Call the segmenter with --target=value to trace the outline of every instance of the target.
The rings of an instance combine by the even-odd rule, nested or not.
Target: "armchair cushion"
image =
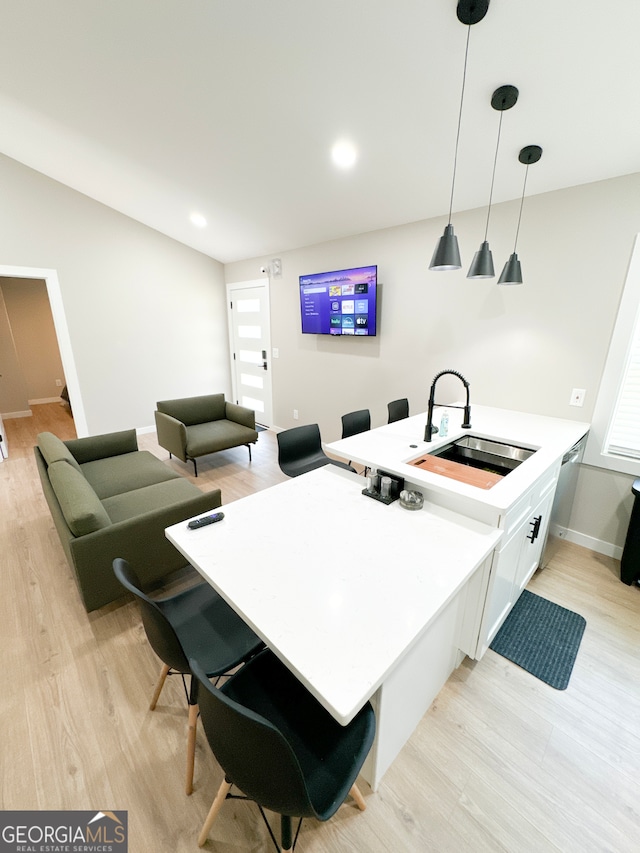
[[[225,419],[207,423],[194,425],[188,428],[186,450],[189,457],[193,458],[244,444],[253,438],[246,427]]]
[[[186,426],[204,423],[225,418],[225,398],[223,393],[209,395],[205,395],[187,398],[161,401],[157,403],[157,410],[171,416]]]

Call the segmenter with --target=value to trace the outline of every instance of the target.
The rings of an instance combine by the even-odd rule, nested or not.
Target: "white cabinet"
[[[480,640],[475,657],[478,659],[483,655],[514,604],[513,592],[522,544],[522,539],[526,525],[525,518],[514,533],[502,547],[494,553],[491,576],[488,588],[484,614],[480,634]]]
[[[501,545],[494,554],[486,601],[475,656],[479,660],[484,654],[539,564],[544,543],[560,465],[559,463],[545,473],[509,510],[502,520],[504,535]]]
[[[529,521],[529,528],[526,532],[523,542],[514,584],[513,599],[514,604],[538,567],[540,562],[549,522],[555,489],[551,489],[539,502],[532,512]]]

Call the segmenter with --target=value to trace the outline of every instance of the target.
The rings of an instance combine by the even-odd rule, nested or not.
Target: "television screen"
[[[377,324],[377,265],[307,275],[299,277],[302,326],[302,333],[308,334],[350,335],[355,336],[375,336]]]

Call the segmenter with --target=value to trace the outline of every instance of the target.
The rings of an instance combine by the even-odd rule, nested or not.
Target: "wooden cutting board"
[[[491,488],[503,479],[503,475],[478,469],[432,455],[423,455],[408,463],[413,466],[486,490]]]

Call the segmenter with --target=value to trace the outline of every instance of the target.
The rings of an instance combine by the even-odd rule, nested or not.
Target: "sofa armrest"
[[[187,433],[186,426],[180,421],[170,415],[155,410],[155,416],[157,439],[159,445],[186,463],[186,453]]]
[[[96,460],[137,451],[138,447],[137,438],[135,429],[69,440],[64,442],[78,463],[82,464]]]
[[[225,415],[226,419],[255,430],[255,411],[251,409],[241,406],[231,402],[226,402],[225,407]]]
[[[144,586],[151,586],[172,572],[186,565],[188,561],[165,537],[165,528],[182,521],[218,508],[221,504],[221,493],[218,488],[173,505],[145,513],[125,521],[115,523],[104,529],[71,540],[69,544],[81,594],[87,611],[91,611],[121,597],[125,592],[113,574],[112,564],[115,557],[123,557],[134,567]]]

